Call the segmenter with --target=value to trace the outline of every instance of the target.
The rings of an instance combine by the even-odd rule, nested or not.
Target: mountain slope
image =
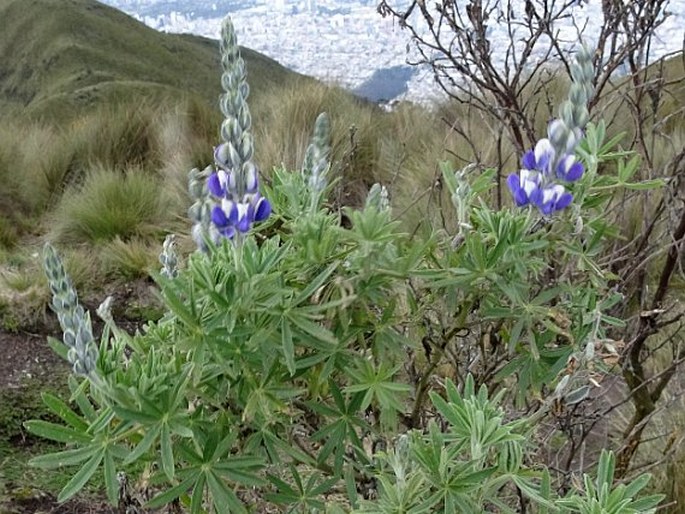
[[[194,94],[214,104],[220,91],[220,62],[217,42],[194,36],[159,33],[121,12],[93,0],[0,0],[0,108],[11,106],[25,115],[62,118],[104,100],[130,99],[132,95],[171,96]],[[275,85],[280,85],[299,75],[285,68],[269,58],[248,49],[243,49],[250,84],[255,95]]]

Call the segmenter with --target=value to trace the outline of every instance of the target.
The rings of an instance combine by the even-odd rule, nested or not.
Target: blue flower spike
[[[245,66],[238,47],[235,32],[229,17],[222,26],[222,43],[221,41],[223,71],[222,82],[225,92],[222,96],[220,106],[225,118],[221,128],[221,136],[225,140],[214,149],[215,170],[207,179],[207,189],[213,200],[210,235],[217,244],[221,238],[235,239],[248,232],[254,224],[266,220],[271,213],[271,206],[267,199],[259,194],[258,168],[252,160],[254,151],[251,130],[251,118],[246,100],[249,92],[245,78]]]
[[[524,153],[522,160],[522,168],[518,174],[511,174],[507,179],[507,184],[517,206],[535,205],[543,215],[550,215],[567,207],[573,200],[573,196],[558,180],[570,183],[579,180],[583,175],[585,170],[574,154],[583,134],[583,129],[589,118],[587,104],[593,93],[592,79],[593,75],[592,62],[592,54],[587,47],[581,47],[572,66],[573,81],[567,100],[560,106],[560,117],[551,121],[547,131],[548,138],[539,139],[534,148]]]

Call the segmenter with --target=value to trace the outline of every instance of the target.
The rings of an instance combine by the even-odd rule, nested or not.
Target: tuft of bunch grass
[[[114,280],[123,280],[128,281],[146,277],[158,267],[157,262],[159,249],[156,243],[147,239],[135,238],[125,241],[117,236],[103,247],[100,253],[100,260],[102,264],[101,273]]]
[[[139,169],[131,169],[124,173],[96,167],[89,173],[81,186],[72,188],[64,194],[54,214],[53,235],[56,241],[78,243],[84,242],[95,243],[111,241],[117,238],[127,240],[136,237],[151,237],[159,233],[164,225],[173,222],[171,203],[160,179]]]

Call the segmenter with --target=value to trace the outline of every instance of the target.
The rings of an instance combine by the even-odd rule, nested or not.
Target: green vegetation
[[[47,493],[55,494],[68,482],[68,475],[60,473],[47,473],[41,470],[32,470],[26,466],[26,458],[30,455],[37,455],[45,451],[56,451],[57,445],[35,438],[26,432],[22,425],[27,416],[44,419],[55,419],[47,414],[41,398],[41,391],[52,391],[56,394],[68,393],[67,383],[68,369],[63,366],[58,366],[48,376],[40,376],[24,379],[18,388],[0,388],[0,454],[0,512],[5,512],[4,502],[7,497],[18,499],[26,499]]]
[[[124,173],[103,169],[95,169],[86,176],[83,184],[66,192],[57,206],[55,214],[54,239],[63,242],[88,242],[95,243],[111,241],[118,237],[125,240],[134,237],[153,237],[159,234],[161,220],[173,218],[173,213],[169,208],[169,201],[164,198],[165,191],[160,180],[146,174],[143,170],[129,169]]]
[[[156,33],[119,12],[91,0],[0,0],[0,53],[4,61],[0,77],[0,185],[0,325],[3,331],[18,331],[46,324],[49,294],[37,255],[45,240],[55,241],[65,259],[66,268],[85,304],[92,308],[114,290],[123,298],[115,315],[144,320],[159,319],[163,311],[150,294],[149,273],[159,268],[158,256],[165,233],[177,233],[181,256],[195,248],[189,236],[187,170],[210,165],[221,119],[216,105],[220,89],[218,43],[203,38]],[[343,205],[361,206],[371,185],[381,181],[390,191],[394,219],[402,221],[403,233],[421,233],[434,223],[446,229],[454,228],[456,215],[437,164],[448,159],[457,169],[475,160],[484,168],[502,158],[504,176],[518,167],[518,158],[511,145],[473,144],[492,140],[491,121],[457,101],[430,110],[403,103],[390,114],[337,88],[297,75],[258,53],[243,49],[250,85],[257,162],[266,182],[288,183],[288,173],[272,169],[299,170],[316,117],[322,110],[328,112],[332,127],[331,177],[335,183],[327,201],[334,212]],[[57,388],[63,377],[49,383],[28,383],[9,399],[0,391],[0,510],[4,483],[26,484],[54,494],[64,486],[67,477],[54,472],[29,471],[23,466],[27,456],[58,449],[33,443],[31,449],[12,448],[11,438],[27,436],[19,424],[23,419],[45,417],[36,395],[27,391]],[[648,95],[640,100],[654,120],[660,120],[659,129],[645,138],[655,157],[650,169],[659,169],[683,148],[685,137],[681,106],[685,105],[684,60],[676,57],[647,71],[650,78],[658,72],[665,87],[657,104]],[[635,115],[624,103],[631,85],[620,79],[596,108],[595,115],[609,121],[607,139],[620,132],[627,132],[618,149],[635,147]],[[685,498],[685,486],[677,480],[685,468],[683,451],[672,454],[654,473],[660,478],[650,487],[675,499]],[[630,240],[641,230],[645,207],[631,208],[632,195],[626,192],[627,203],[618,220],[618,229]],[[676,447],[683,435],[681,420],[667,411],[659,414]],[[565,94],[567,84],[560,79],[547,86],[550,106]],[[642,447],[634,462],[649,462],[662,446],[649,444]],[[536,109],[537,132],[543,134],[551,112]],[[665,396],[670,405],[680,406],[676,388]],[[600,173],[616,171],[615,159],[600,165]],[[626,421],[630,410],[617,409],[614,419]],[[343,298],[346,281],[330,286]],[[647,205],[656,205],[661,193],[653,192]],[[14,408],[23,401],[29,411]],[[646,436],[664,436],[653,429]],[[633,179],[653,178],[639,173]],[[417,449],[427,442],[417,439]],[[664,363],[674,357],[663,354]]]

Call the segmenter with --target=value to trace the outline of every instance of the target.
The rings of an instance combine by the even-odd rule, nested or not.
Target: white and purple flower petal
[[[534,169],[540,171],[546,175],[549,175],[554,161],[556,152],[552,144],[549,139],[543,138],[537,142],[534,152],[535,162],[536,165]]]
[[[258,191],[258,175],[256,166],[249,161],[248,165],[243,167],[245,179],[245,192],[248,194],[256,194]]]
[[[269,216],[271,212],[271,208],[270,204],[266,198],[260,197],[255,204],[254,221],[259,222],[266,220]]]
[[[222,228],[226,227],[230,224],[229,220],[221,206],[215,205],[212,210],[211,215],[211,219],[215,226]]]
[[[534,201],[535,203],[543,214],[548,215],[556,211],[562,210],[570,204],[573,198],[572,194],[566,191],[562,185],[557,184],[553,184],[542,189],[541,192]]]
[[[238,230],[242,233],[248,232],[250,228],[253,221],[254,213],[254,208],[251,203],[247,202],[238,204],[238,219],[235,225]]]
[[[539,190],[540,182],[540,176],[537,172],[525,169],[521,169],[519,174],[511,174],[507,180],[507,184],[511,191],[517,206],[524,206],[532,202],[534,197]]]
[[[584,172],[583,165],[572,155],[567,155],[561,158],[557,166],[556,173],[558,177],[566,181],[571,182],[575,181],[581,178]]]
[[[535,170],[537,166],[536,167],[536,162],[534,150],[529,150],[523,155],[522,162],[522,168],[529,170]]]
[[[221,203],[221,208],[225,214],[230,225],[235,225],[238,221],[239,215],[238,204],[228,199],[223,199]]]
[[[218,172],[213,172],[208,179],[207,184],[209,192],[216,197],[223,197],[226,192],[225,187],[221,183]]]
[[[216,147],[214,151],[214,155],[215,161],[217,165],[223,168],[231,168],[231,161],[230,156],[229,147],[228,143],[222,143]]]

